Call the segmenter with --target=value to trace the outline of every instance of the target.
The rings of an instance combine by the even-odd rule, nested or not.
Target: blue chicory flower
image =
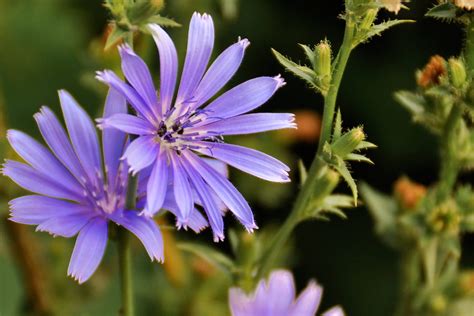
[[[247,202],[234,186],[221,174],[204,161],[202,155],[208,156],[263,179],[276,182],[289,182],[288,167],[277,159],[255,150],[223,142],[223,136],[254,133],[285,128],[296,128],[293,114],[279,113],[259,113],[245,114],[266,102],[285,83],[281,77],[259,77],[240,84],[211,101],[212,97],[221,90],[239,68],[249,41],[241,39],[221,53],[206,71],[214,44],[214,28],[211,15],[194,13],[190,23],[187,52],[180,84],[175,98],[178,62],[175,46],[166,32],[158,25],[150,24],[149,29],[158,47],[160,63],[160,90],[157,96],[150,72],[143,60],[126,44],[119,47],[122,63],[122,69],[128,83],[121,80],[114,72],[107,70],[98,73],[97,78],[120,92],[136,111],[137,115],[118,114],[99,120],[100,128],[114,128],[138,136],[127,149],[124,155],[133,174],[150,167],[147,189],[147,200],[143,214],[151,216],[163,208],[167,194],[171,189],[177,208],[178,225],[186,227],[195,203],[202,205],[214,234],[215,241],[224,239],[222,213],[227,207],[250,232],[257,227],[252,212]]]
[[[294,281],[291,272],[284,270],[276,270],[270,274],[268,282],[261,280],[257,286],[255,292],[249,295],[239,288],[231,288],[229,292],[229,305],[233,316],[314,316],[318,309],[321,300],[323,289],[312,280],[296,299]],[[335,306],[321,315],[324,316],[345,316],[341,307]]]
[[[108,223],[112,222],[124,227],[139,238],[152,260],[163,261],[163,243],[160,231],[156,223],[151,218],[140,216],[136,210],[126,210],[125,205],[128,176],[128,167],[125,161],[120,160],[127,142],[126,134],[117,130],[109,129],[102,131],[102,149],[101,149],[93,121],[67,91],[59,91],[59,97],[69,137],[55,115],[48,107],[44,107],[34,116],[43,137],[49,149],[22,132],[15,130],[8,130],[7,137],[12,147],[28,164],[7,160],[3,167],[3,173],[23,188],[37,194],[20,197],[10,201],[11,220],[22,224],[37,225],[37,231],[45,231],[55,236],[70,237],[78,235],[68,269],[68,274],[80,283],[85,282],[96,270],[104,254],[108,238]],[[126,102],[120,94],[111,90],[107,98],[104,113],[105,118],[127,112]]]

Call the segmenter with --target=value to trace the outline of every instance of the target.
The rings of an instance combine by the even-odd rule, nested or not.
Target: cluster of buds
[[[459,213],[457,206],[455,202],[451,200],[448,200],[431,210],[429,214],[426,217],[426,221],[428,226],[432,232],[437,234],[442,233],[440,234],[454,235],[458,234],[460,230],[461,216]]]
[[[173,20],[160,16],[159,13],[164,7],[164,0],[138,0],[134,1],[122,0],[105,0],[104,6],[107,8],[112,16],[111,29],[105,47],[106,50],[121,39],[126,39],[132,36],[135,32],[139,31],[147,33],[148,31],[146,26],[150,23],[155,23],[160,25],[174,27],[180,25]]]

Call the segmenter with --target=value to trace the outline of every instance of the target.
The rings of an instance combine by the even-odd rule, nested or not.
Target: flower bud
[[[455,0],[454,2],[456,6],[457,6],[464,9],[470,10],[474,9],[474,0]]]
[[[128,10],[128,17],[130,21],[134,24],[139,25],[145,22],[149,18],[156,15],[160,12],[164,5],[164,0],[139,0],[134,3]]]
[[[446,303],[448,303],[445,297],[441,294],[437,294],[431,299],[430,303],[430,307],[432,311],[436,314],[441,314],[445,312],[448,304]]]
[[[395,182],[394,186],[394,190],[395,194],[400,201],[402,207],[407,209],[411,209],[415,208],[420,200],[425,196],[427,191],[426,187],[420,184],[413,181],[406,177],[402,177]]]
[[[357,127],[344,134],[331,145],[332,152],[337,155],[343,158],[355,150],[360,143],[365,139],[365,135],[361,127]]]
[[[465,68],[463,63],[460,59],[450,58],[448,62],[449,66],[449,71],[452,84],[457,88],[461,88],[464,84],[466,81],[466,77],[467,77]]]
[[[324,198],[332,193],[332,192],[336,187],[339,182],[340,177],[339,173],[328,167],[324,167],[326,168],[322,168],[318,175],[316,176],[316,180],[314,184],[313,192],[313,197],[316,201]]]
[[[453,200],[449,200],[433,209],[427,216],[426,220],[428,225],[433,233],[437,234],[441,233],[445,233],[449,235],[454,235],[459,233],[461,218],[456,205]]]
[[[402,0],[378,0],[377,2],[381,4],[385,9],[396,14],[398,13],[401,8],[401,6]]]
[[[442,57],[438,55],[435,55],[430,58],[430,60],[422,70],[418,72],[417,77],[417,83],[420,87],[425,89],[431,86],[440,84],[441,78],[447,73],[446,66],[446,60]]]
[[[321,84],[323,88],[328,89],[331,79],[331,49],[330,45],[328,41],[322,41],[317,45],[315,49],[317,61],[316,59],[316,70],[321,80]]]

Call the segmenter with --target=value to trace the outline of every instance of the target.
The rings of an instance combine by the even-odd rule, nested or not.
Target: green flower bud
[[[427,216],[426,220],[428,225],[433,233],[437,234],[444,233],[448,235],[455,235],[459,233],[461,220],[461,216],[459,213],[457,206],[454,201],[449,200],[433,209]]]
[[[337,155],[343,158],[354,151],[361,142],[365,139],[365,135],[361,127],[357,127],[344,134],[331,145],[332,152]]]
[[[338,185],[340,177],[339,173],[328,167],[326,167],[321,169],[321,170],[317,176],[314,185],[313,192],[313,200],[319,200],[329,196],[336,187]]]
[[[330,45],[328,41],[323,41],[317,45],[315,49],[316,55],[316,71],[321,81],[321,85],[323,89],[328,89],[330,84],[331,78],[331,49]]]
[[[140,25],[144,23],[151,17],[158,14],[164,5],[164,0],[139,0],[134,3],[128,10],[128,17],[132,24],[136,25]]]
[[[449,66],[449,72],[452,84],[457,88],[461,88],[464,84],[466,81],[467,76],[465,67],[462,61],[458,59],[452,58],[450,58],[448,62]]]
[[[431,299],[430,303],[430,307],[432,311],[436,314],[440,314],[445,312],[448,304],[446,299],[443,295],[439,294],[437,294]]]

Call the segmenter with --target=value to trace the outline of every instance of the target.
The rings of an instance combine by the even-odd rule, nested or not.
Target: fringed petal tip
[[[248,233],[254,233],[254,230],[260,229],[259,228],[254,221],[253,223],[249,225],[245,225],[245,228]]]
[[[252,43],[246,38],[241,38],[239,35],[238,40],[238,42],[242,47],[244,50]]]
[[[110,76],[112,72],[111,70],[104,70],[100,71],[96,71],[96,75],[95,78],[100,81],[107,84],[110,79],[109,75]]]
[[[276,90],[284,86],[285,84],[286,86],[286,81],[285,83],[283,76],[282,78],[280,74],[276,75],[278,76],[273,77],[277,82],[276,89],[274,90]]]
[[[127,43],[123,43],[118,46],[119,53],[120,55],[125,54],[134,55],[132,56],[137,56],[136,54],[131,47]]]
[[[192,19],[197,18],[204,20],[209,20],[209,18],[212,22],[212,16],[210,14],[206,13],[202,13],[202,14],[196,11],[195,11],[192,16]]]
[[[217,242],[221,242],[224,241],[225,237],[223,233],[218,233],[214,232],[213,235],[213,241],[217,243]]]
[[[96,120],[95,118],[95,122],[98,124],[96,126],[101,130],[102,130],[107,127],[106,124],[107,126],[106,118],[97,118]]]

